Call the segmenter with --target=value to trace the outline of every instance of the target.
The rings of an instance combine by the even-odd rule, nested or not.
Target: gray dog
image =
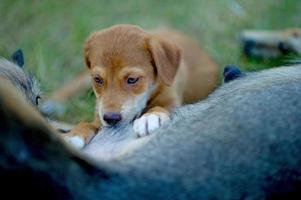
[[[16,95],[12,89],[4,84],[0,84],[0,115],[1,119],[0,130],[0,184],[2,191],[2,195],[9,194],[11,199],[20,194],[23,198],[54,199],[238,199],[301,199],[301,72],[301,65],[297,66],[277,68],[239,76],[223,85],[206,100],[193,105],[189,105],[179,109],[175,112],[172,122],[161,129],[141,145],[137,145],[132,149],[133,140],[129,138],[127,148],[123,148],[124,154],[108,162],[91,160],[66,146],[56,134],[38,114],[24,103],[18,102],[19,98],[10,98]],[[131,130],[125,131],[106,132],[115,137],[107,137],[107,141],[117,144],[121,134],[130,134]],[[101,153],[91,151],[86,153],[101,161]],[[100,145],[105,141],[100,139]],[[14,105],[20,105],[17,109]],[[97,145],[96,139],[93,145]],[[138,138],[135,142],[142,140]]]
[[[5,59],[0,57],[0,78],[4,79],[8,81],[16,88],[18,93],[20,94],[21,98],[23,97],[28,102],[38,109],[41,112],[45,111],[45,106],[40,106],[39,101],[41,98],[41,93],[38,81],[28,72],[24,68],[24,58],[22,50],[19,49],[13,53],[10,60]],[[52,120],[49,120],[49,123],[56,129],[61,132],[66,132],[70,130],[74,126],[69,124]]]
[[[24,60],[23,53],[20,49],[13,53],[11,57],[11,61],[8,60],[3,58],[0,58],[0,77],[4,78],[10,81],[18,90],[22,96],[26,98],[29,102],[36,106],[38,106],[38,102],[41,97],[40,96],[40,89],[37,81],[30,74],[25,71],[24,70]]]

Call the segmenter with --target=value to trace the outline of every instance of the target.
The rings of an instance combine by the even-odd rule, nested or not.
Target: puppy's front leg
[[[134,132],[136,133],[138,137],[141,137],[152,134],[153,132],[165,123],[169,121],[170,121],[170,114],[168,110],[162,107],[157,106],[150,109],[144,114],[139,118],[134,121],[133,128]]]
[[[84,147],[87,143],[89,143],[92,138],[96,135],[100,128],[100,125],[99,120],[95,119],[95,121],[91,123],[83,122],[80,123],[75,126],[70,132],[63,135],[64,138],[66,142],[70,144],[74,147],[78,149],[80,149]]]

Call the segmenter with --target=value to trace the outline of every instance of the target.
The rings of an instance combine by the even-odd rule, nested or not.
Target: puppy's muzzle
[[[121,121],[122,118],[120,113],[105,113],[103,116],[103,120],[111,126],[115,125],[116,124]]]

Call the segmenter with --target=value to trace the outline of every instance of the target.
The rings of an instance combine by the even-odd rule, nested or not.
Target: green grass
[[[112,0],[60,0],[47,1],[29,0],[2,0],[0,4],[0,16],[1,20],[0,33],[0,55],[7,57],[17,48],[22,48],[25,53],[26,64],[28,68],[40,80],[45,96],[69,80],[77,73],[84,68],[82,53],[82,48],[85,38],[92,32],[119,23],[127,23],[136,24],[146,29],[166,26],[181,30],[195,38],[201,43],[203,48],[212,56],[221,67],[227,64],[237,64],[245,70],[256,70],[275,65],[282,61],[262,62],[248,60],[242,56],[237,39],[238,33],[243,29],[279,29],[301,26],[301,1],[297,0],[214,0],[210,1],[206,0],[126,0],[122,1]],[[72,122],[93,119],[94,98],[91,91],[87,91],[70,101],[67,106],[67,112],[61,119]]]

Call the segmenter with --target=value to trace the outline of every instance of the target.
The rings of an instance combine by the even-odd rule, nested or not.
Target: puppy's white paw
[[[72,146],[77,149],[82,149],[85,145],[85,143],[84,138],[83,138],[79,136],[72,136],[66,135],[65,137],[64,135],[64,140]]]
[[[168,114],[161,112],[157,112],[155,113],[147,113],[143,115],[139,118],[134,121],[133,128],[134,132],[136,133],[138,137],[141,137],[152,134],[152,133],[162,125],[168,121],[170,120]]]

